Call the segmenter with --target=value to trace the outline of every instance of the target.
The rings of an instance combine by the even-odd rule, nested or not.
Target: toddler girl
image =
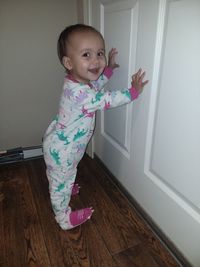
[[[108,65],[106,66],[105,46],[103,37],[97,30],[90,26],[80,24],[76,24],[68,27],[63,30],[58,40],[58,54],[61,64],[66,68],[66,74],[57,117],[50,124],[44,136],[43,143],[44,158],[47,166],[47,174],[51,201],[56,220],[62,229],[71,229],[89,220],[93,212],[92,206],[80,210],[72,211],[69,205],[71,195],[79,193],[79,188],[75,181],[77,170],[77,166],[83,156],[89,141],[92,136],[94,128],[96,110],[104,110],[131,102],[142,92],[144,86],[148,81],[143,81],[145,73],[140,69],[136,74],[132,76],[132,85],[130,89],[124,89],[120,91],[104,91],[103,88],[112,75],[114,68],[119,67],[115,62],[115,57],[117,53],[116,49],[111,49],[108,56]]]

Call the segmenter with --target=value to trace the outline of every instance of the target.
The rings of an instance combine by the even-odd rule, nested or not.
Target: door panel
[[[200,154],[200,126],[199,122],[200,112],[200,92],[199,88],[200,80],[199,70],[200,66],[200,37],[199,33],[200,25],[200,2],[196,0],[160,0],[100,1],[94,0],[90,2],[91,18],[91,24],[98,28],[105,36],[107,52],[112,47],[117,47],[119,52],[118,59],[121,68],[114,71],[114,75],[108,85],[109,89],[115,90],[130,86],[131,74],[141,67],[146,70],[148,79],[150,80],[143,93],[133,104],[98,113],[94,143],[94,149],[96,154],[121,183],[143,208],[152,219],[194,266],[200,266],[200,257],[199,253],[200,241],[200,166],[199,162]]]
[[[162,69],[159,73],[159,93],[158,100],[156,104],[155,120],[153,134],[154,139],[152,149],[151,162],[151,170],[165,183],[184,196],[200,209],[200,197],[198,185],[200,176],[200,166],[199,162],[200,156],[200,143],[199,139],[200,133],[200,126],[199,122],[200,114],[200,107],[197,99],[200,99],[200,91],[197,85],[200,84],[200,75],[199,71],[200,65],[200,53],[197,51],[200,46],[200,34],[197,34],[200,24],[200,3],[196,2],[196,8],[195,10],[190,1],[178,1],[172,2],[168,5],[168,13],[165,20],[166,28],[164,33],[165,45],[162,50],[162,56],[161,65]],[[187,27],[183,27],[186,16],[187,18]]]
[[[113,47],[117,47],[119,52],[118,59],[120,63],[120,70],[115,70],[115,78],[111,79],[107,87],[113,90],[125,87],[130,87],[130,78],[132,71],[135,67],[136,36],[137,27],[137,23],[132,23],[137,21],[137,16],[138,10],[136,1],[127,1],[122,3],[106,5],[104,11],[104,34],[106,42],[106,50],[109,51]],[[101,133],[103,137],[117,149],[117,150],[128,158],[130,157],[130,139],[132,115],[133,115],[132,109],[132,105],[126,105],[115,109],[108,110],[108,112],[101,114],[101,127],[102,125]],[[128,29],[125,32],[124,29]],[[131,53],[131,57],[129,56]]]

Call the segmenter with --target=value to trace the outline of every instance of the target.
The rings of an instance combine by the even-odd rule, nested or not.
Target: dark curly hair
[[[67,56],[67,44],[69,40],[71,35],[76,32],[92,32],[98,34],[102,39],[104,42],[104,39],[100,32],[96,30],[96,29],[91,26],[83,24],[75,24],[67,27],[62,31],[58,39],[57,46],[57,51],[59,59],[62,65],[62,60],[64,56]]]

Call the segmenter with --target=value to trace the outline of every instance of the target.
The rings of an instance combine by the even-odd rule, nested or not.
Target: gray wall
[[[56,48],[56,44],[59,33],[65,26],[77,22],[78,18],[77,5],[80,1],[64,0],[43,0],[8,0],[4,1],[0,0],[0,101],[0,150],[12,148],[20,146],[25,147],[40,145],[44,131],[55,114],[56,114],[64,76],[64,70],[57,59]]]

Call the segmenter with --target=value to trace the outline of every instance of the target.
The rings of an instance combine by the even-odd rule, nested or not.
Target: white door
[[[200,145],[200,62],[200,0],[130,0],[108,1],[91,0],[89,4],[89,22],[101,31],[105,37],[107,51],[112,47],[117,47],[119,53],[118,60],[120,67],[115,73],[109,84],[109,88],[118,89],[129,86],[131,74],[141,67],[146,70],[149,82],[140,98],[130,105],[99,113],[97,119],[96,131],[94,139],[94,151],[97,155],[166,235],[194,266],[200,267]]]

